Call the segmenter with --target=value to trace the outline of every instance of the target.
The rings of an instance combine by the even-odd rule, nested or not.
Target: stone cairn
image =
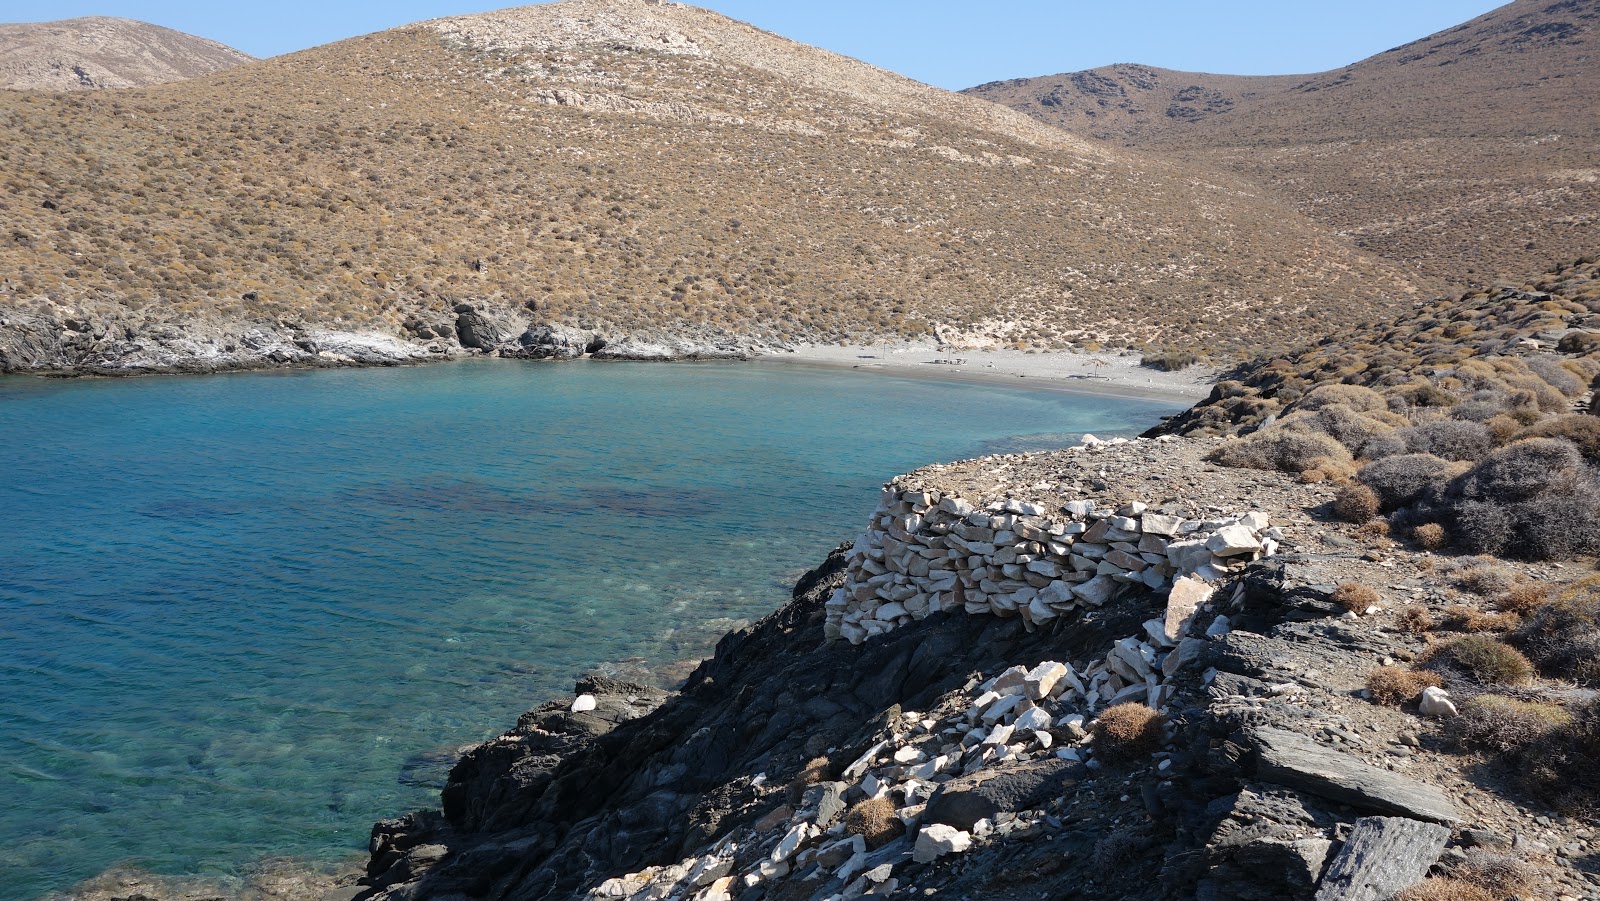
[[[1099,766],[1091,729],[1096,712],[1120,703],[1143,703],[1159,711],[1172,695],[1168,680],[1200,659],[1207,642],[1230,631],[1224,603],[1213,603],[1216,583],[1275,551],[1283,535],[1259,512],[1199,520],[1151,510],[1140,502],[1112,508],[1077,499],[1050,513],[1034,504],[1008,499],[983,508],[903,478],[886,486],[882,503],[850,556],[845,587],[828,602],[827,635],[857,644],[943,610],[1023,618],[1032,627],[1082,607],[1101,607],[1126,589],[1167,593],[1166,613],[1143,624],[1145,634],[1121,639],[1079,671],[1067,662],[1051,661],[980,676],[927,712],[903,712],[883,737],[827,781],[808,786],[797,807],[782,806],[750,827],[733,831],[695,857],[608,880],[588,898],[639,901],[731,901],[756,886],[798,880],[820,901],[892,894],[901,888],[903,867],[1060,827],[1034,798],[976,819],[950,815],[959,795],[975,793],[991,769]],[[902,835],[878,848],[845,828],[844,813],[852,803],[889,798]],[[1195,620],[1211,613],[1203,639]],[[1163,750],[1158,771],[1171,766]]]

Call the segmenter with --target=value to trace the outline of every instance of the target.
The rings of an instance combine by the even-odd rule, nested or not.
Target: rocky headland
[[[340,895],[364,898],[816,898],[932,894],[971,898],[1388,898],[1417,882],[1507,858],[1531,897],[1592,897],[1600,888],[1592,820],[1521,797],[1491,762],[1464,766],[1441,710],[1377,697],[1370,674],[1424,657],[1429,642],[1405,623],[1464,603],[1459,564],[1430,552],[1372,544],[1330,513],[1337,487],[1207,462],[1218,438],[1091,442],[1079,448],[930,467],[892,481],[866,533],[796,585],[794,601],[761,622],[726,637],[676,693],[595,677],[523,717],[511,732],[469,750],[451,773],[440,808],[376,825],[367,875]],[[1526,697],[1582,706],[1594,693],[1553,683],[1528,687]],[[1554,564],[1503,568],[1502,578],[1560,582],[1572,576]],[[1372,587],[1371,603],[1354,610],[1343,594],[1350,583]]]

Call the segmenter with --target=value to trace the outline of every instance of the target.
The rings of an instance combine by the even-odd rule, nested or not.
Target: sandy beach
[[[772,353],[755,358],[763,362],[879,371],[890,374],[958,381],[1015,384],[1024,379],[1030,388],[1188,402],[1198,401],[1208,395],[1219,370],[1198,365],[1175,373],[1139,366],[1139,355],[1074,353],[1069,351],[965,350],[942,350],[932,341],[889,345],[804,345],[791,352]]]

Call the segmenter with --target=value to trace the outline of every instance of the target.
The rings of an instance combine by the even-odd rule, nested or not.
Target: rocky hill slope
[[[254,58],[219,43],[147,23],[114,17],[85,17],[41,23],[0,23],[0,89],[17,90],[70,91],[148,86],[193,78],[248,63]]]
[[[255,345],[292,355],[312,331],[374,332],[446,353],[479,346],[513,352],[529,324],[578,326],[620,348],[652,336],[743,343],[930,334],[939,323],[1035,345],[1163,343],[1227,350],[1309,334],[1316,316],[1353,320],[1411,296],[1411,280],[1239,181],[1074,137],[983,101],[952,94],[686,6],[642,0],[570,0],[426,23],[269,60],[195,81],[110,96],[0,95],[5,150],[0,342],[12,335],[11,368],[159,369],[185,359],[202,369],[264,362]],[[459,305],[483,314],[485,327],[461,330]]]
[[[1177,73],[1132,66],[986,85],[970,90],[1059,126],[1241,175],[1369,250],[1454,283],[1488,284],[1591,252],[1600,208],[1600,123],[1594,99],[1600,92],[1600,0],[1518,0],[1477,19],[1332,72],[1300,77],[1244,78]]]

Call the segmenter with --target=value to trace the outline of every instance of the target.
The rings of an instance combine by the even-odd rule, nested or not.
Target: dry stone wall
[[[1173,594],[1180,602],[1264,556],[1273,555],[1282,536],[1263,513],[1249,512],[1204,519],[1191,519],[1180,510],[1157,510],[1137,501],[1112,507],[1090,499],[1073,500],[1053,509],[1014,499],[991,502],[981,508],[911,476],[889,482],[866,531],[852,550],[846,584],[828,603],[827,635],[857,644],[942,610],[1022,618],[1036,625],[1083,607],[1097,607],[1134,588]],[[1181,619],[1151,626],[1151,637],[1170,647],[1180,635]]]

